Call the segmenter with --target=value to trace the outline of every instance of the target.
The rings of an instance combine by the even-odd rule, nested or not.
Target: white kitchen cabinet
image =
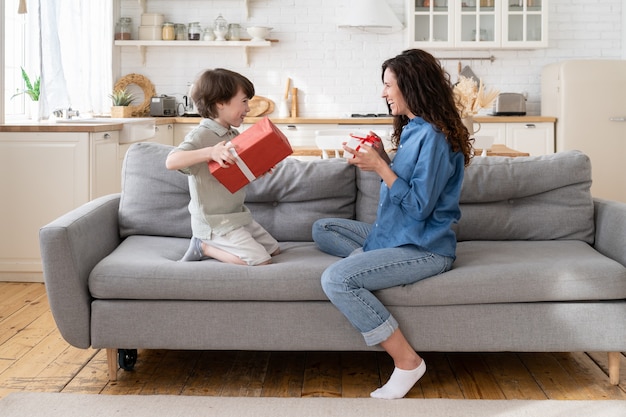
[[[506,146],[512,149],[524,152],[528,152],[531,156],[549,154],[555,152],[555,132],[553,123],[507,123],[506,130]]]
[[[0,208],[0,279],[4,281],[42,281],[39,247],[38,232],[41,227],[58,217],[96,197],[119,191],[119,182],[116,170],[118,131],[92,133],[84,132],[0,132],[0,192],[3,201]]]
[[[155,136],[148,142],[154,142],[172,146],[174,143],[174,123],[169,123],[164,125],[157,124],[155,130]]]
[[[144,142],[159,143],[170,146],[174,144],[174,123],[168,123],[166,124],[157,124],[155,127],[155,135],[151,138],[146,139],[138,142]],[[126,153],[131,146],[136,142],[128,143],[119,144],[117,156],[118,164],[118,169],[117,173],[118,177],[118,190],[114,192],[121,192],[121,174],[124,160]]]
[[[420,48],[454,48],[477,49],[512,48],[539,48],[548,46],[547,35],[548,0],[513,0],[509,1],[491,0],[409,0],[407,13],[409,46]]]
[[[197,127],[199,123],[175,123],[173,131],[173,146],[177,146],[182,143],[188,133],[192,130]]]
[[[555,153],[555,138],[554,123],[550,122],[500,122],[490,123],[484,122],[480,124],[480,129],[475,134],[476,137],[493,137],[496,144],[503,144],[508,147],[515,150],[528,153],[531,155],[541,155]],[[479,124],[475,123],[475,130]]]

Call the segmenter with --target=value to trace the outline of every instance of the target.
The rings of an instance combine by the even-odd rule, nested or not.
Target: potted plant
[[[24,94],[28,95],[32,99],[31,112],[31,117],[36,120],[40,119],[39,118],[39,106],[40,88],[41,80],[39,76],[36,77],[32,83],[31,79],[24,69],[25,68],[21,67],[21,74],[26,88],[22,90],[18,90],[11,98]]]
[[[133,102],[134,98],[133,94],[129,92],[125,89],[120,89],[112,91],[114,92],[108,96],[112,99],[111,118],[127,118],[132,117],[132,110],[130,106]]]

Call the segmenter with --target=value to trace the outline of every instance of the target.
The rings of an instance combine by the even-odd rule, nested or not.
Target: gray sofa
[[[374,221],[380,181],[374,173],[363,173],[339,158],[307,162],[287,158],[274,172],[250,184],[246,203],[257,220],[280,241],[282,252],[267,266],[252,267],[229,265],[212,260],[185,263],[177,262],[188,247],[191,232],[187,204],[189,200],[186,176],[165,169],[164,162],[170,146],[142,143],[132,145],[124,161],[122,194],[101,197],[60,217],[39,231],[45,281],[52,312],[62,335],[72,346],[107,348],[110,379],[115,380],[119,368],[132,369],[138,349],[243,350],[367,350],[361,336],[326,298],[319,283],[322,271],[338,259],[318,251],[311,239],[311,223],[321,217],[344,217]],[[467,169],[462,192],[462,218],[456,228],[459,245],[453,270],[415,284],[379,291],[380,297],[396,317],[410,342],[417,351],[525,351],[529,352],[598,351],[609,352],[610,382],[618,383],[620,351],[626,351],[626,204],[592,199],[590,192],[591,165],[586,155],[571,151],[536,158],[477,157]]]

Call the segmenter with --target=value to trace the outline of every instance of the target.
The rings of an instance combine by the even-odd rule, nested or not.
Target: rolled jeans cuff
[[[398,322],[390,315],[388,319],[376,328],[368,332],[362,334],[365,340],[366,346],[373,346],[381,343],[388,339],[399,326]]]

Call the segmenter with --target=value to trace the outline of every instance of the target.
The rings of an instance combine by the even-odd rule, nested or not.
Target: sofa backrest
[[[354,218],[356,208],[356,168],[347,164],[343,159],[304,161],[288,158],[277,165],[273,173],[261,177],[248,186],[246,193],[246,204],[250,209],[255,219],[279,241],[311,241],[312,223],[319,218],[328,217]],[[165,168],[166,157],[173,147],[156,143],[135,143],[129,149],[125,157],[122,173],[122,190],[119,213],[120,234],[123,238],[132,235],[151,235],[181,237],[191,237],[190,217],[187,206],[190,200],[187,176],[177,171],[170,171]],[[374,213],[377,205],[374,201]]]
[[[594,208],[590,191],[591,181],[591,167],[589,157],[577,151],[568,151],[544,156],[512,158],[496,157],[476,157],[466,169],[461,198],[462,219],[454,226],[458,240],[536,240],[575,239],[593,243],[594,229]],[[303,161],[289,158],[278,164],[273,173],[258,179],[248,186],[246,202],[256,220],[280,241],[311,241],[311,225],[317,219],[327,217],[355,218],[370,223],[375,220],[381,180],[374,172],[363,172],[348,164],[342,159]],[[173,147],[154,143],[138,143],[132,145],[126,154],[122,175],[122,193],[119,212],[120,234],[124,237],[135,234],[183,237],[191,237],[190,217],[188,212],[189,194],[187,176],[175,171],[165,169],[165,159]]]
[[[591,164],[589,158],[579,151],[566,151],[548,155],[512,158],[500,157],[476,157],[466,169],[460,201],[462,217],[455,229],[458,241],[469,240],[544,240],[567,239],[581,240],[592,244],[594,239],[594,208],[591,193]]]
[[[342,159],[335,158],[324,160],[303,161],[291,158],[287,158],[277,165],[273,173],[264,176],[252,182],[246,190],[246,205],[251,211],[255,220],[279,241],[312,241],[312,223],[320,218],[329,217],[354,218],[356,195],[355,167],[349,165]]]

